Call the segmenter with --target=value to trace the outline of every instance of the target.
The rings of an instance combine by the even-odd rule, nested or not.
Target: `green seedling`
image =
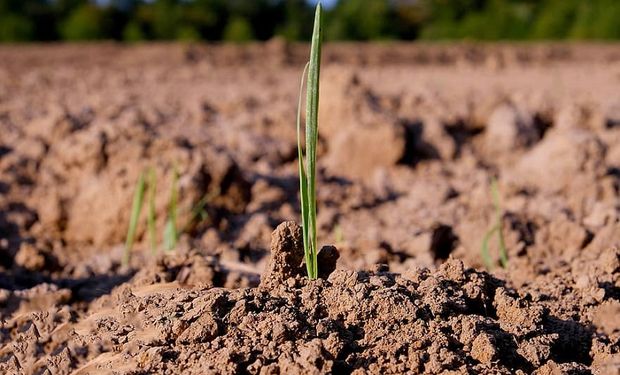
[[[336,244],[340,245],[344,244],[345,240],[344,235],[342,228],[340,224],[336,224],[334,230],[334,235]]]
[[[210,192],[205,195],[195,204],[190,213],[190,217],[182,228],[182,232],[186,232],[190,230],[191,226],[195,223],[198,224],[203,221],[207,219],[209,215],[206,209],[206,205],[213,199],[219,195],[220,195],[221,191],[219,187],[217,187]]]
[[[155,169],[151,167],[149,170],[148,188],[147,195],[148,204],[147,223],[149,241],[152,253],[154,256],[157,252],[157,246],[156,223],[156,206],[155,202],[156,192],[156,174]]]
[[[128,230],[122,262],[122,266],[128,266],[130,258],[131,249],[135,240],[136,231],[141,210],[143,202],[145,186],[145,178],[143,173],[141,173],[138,180],[135,191],[132,205],[130,221]]]
[[[181,232],[188,232],[194,224],[194,223],[198,224],[208,218],[208,213],[205,207],[208,201],[208,195],[205,195],[197,202],[191,210],[189,219],[186,222],[181,228]]]
[[[486,233],[483,239],[481,249],[481,255],[485,264],[486,264],[488,269],[493,269],[493,263],[489,251],[489,242],[493,234],[497,233],[499,250],[500,264],[503,268],[507,268],[508,262],[505,241],[502,228],[502,222],[503,212],[501,208],[497,181],[494,177],[491,182],[491,192],[494,208],[495,206],[495,223],[491,229]]]
[[[298,156],[299,166],[301,212],[305,261],[309,279],[316,279],[318,275],[317,253],[316,202],[316,152],[318,137],[318,118],[320,63],[321,55],[322,32],[321,19],[322,8],[320,2],[316,8],[310,55],[310,60],[304,69],[302,76],[298,106],[297,123]],[[305,76],[307,81],[306,94],[306,120],[305,133],[306,153],[305,158],[302,145],[301,118],[302,91]]]
[[[157,241],[156,216],[156,172],[154,168],[149,168],[148,172],[141,173],[137,183],[134,195],[129,225],[122,262],[123,267],[129,264],[132,248],[135,240],[138,223],[143,204],[146,190],[147,208],[147,216],[146,220],[148,239],[152,254],[156,255],[158,250]],[[170,251],[174,249],[178,241],[179,233],[177,228],[178,172],[175,166],[173,173],[173,177],[168,208],[168,216],[165,223],[163,238],[163,247],[166,251]],[[193,217],[206,215],[206,210],[203,209],[206,202],[201,203],[195,215],[192,211]]]
[[[173,171],[173,176],[170,196],[169,207],[169,212],[167,220],[165,225],[164,232],[164,250],[169,251],[175,249],[178,238],[177,227],[177,197],[178,193],[177,189],[178,181],[178,174],[176,166]]]

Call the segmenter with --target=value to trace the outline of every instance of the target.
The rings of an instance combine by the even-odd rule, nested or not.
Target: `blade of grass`
[[[149,241],[152,253],[154,256],[157,252],[157,246],[156,223],[156,206],[155,202],[156,192],[156,173],[154,168],[150,168],[149,172],[147,196],[148,204],[147,222]]]
[[[212,191],[206,194],[197,202],[191,210],[189,218],[179,233],[186,233],[195,222],[199,223],[207,219],[209,214],[205,208],[207,204],[213,199],[219,195],[220,195],[221,191],[219,187],[217,187]]]
[[[494,266],[493,261],[490,255],[489,250],[489,241],[492,236],[498,228],[495,226],[489,230],[485,235],[482,242],[481,249],[481,254],[483,261],[487,267],[488,270],[492,270]]]
[[[186,223],[181,228],[180,233],[187,232],[197,219],[204,220],[209,216],[205,209],[206,204],[208,200],[207,196],[203,196],[195,205],[191,210],[189,219],[187,219]]]
[[[334,233],[335,241],[337,245],[343,245],[345,241],[344,234],[342,228],[340,224],[336,224],[335,228],[334,229]]]
[[[139,218],[143,202],[145,186],[145,180],[144,173],[141,173],[137,182],[133,200],[129,225],[126,239],[124,252],[121,264],[125,267],[129,265],[131,249],[135,240],[136,231]]]
[[[502,268],[506,268],[508,264],[508,260],[506,248],[505,241],[502,228],[502,222],[503,212],[502,212],[498,186],[497,181],[494,177],[491,182],[491,187],[492,197],[496,212],[496,216],[498,235],[498,239],[500,262]]]
[[[310,251],[310,247],[308,242],[309,238],[309,219],[308,215],[310,207],[309,208],[308,184],[303,152],[301,126],[302,93],[304,84],[304,80],[306,77],[309,63],[306,63],[302,75],[298,100],[297,115],[297,131],[298,153],[298,161],[300,181],[300,199],[302,222],[303,244],[307,270],[309,277],[312,273],[312,267],[309,260],[311,255]]]
[[[170,196],[169,207],[169,212],[164,231],[164,248],[167,252],[173,250],[176,246],[177,241],[178,237],[176,225],[177,221],[177,197],[178,193],[177,189],[178,181],[178,172],[176,167],[174,167],[173,172],[173,176]]]
[[[309,211],[307,215],[309,236],[308,235],[309,255],[307,259],[310,264],[309,279],[315,279],[318,277],[317,252],[317,238],[316,217],[317,213],[316,200],[316,152],[318,137],[319,82],[322,39],[322,27],[321,23],[322,7],[319,2],[316,7],[311,47],[306,92],[307,90],[306,105],[306,161],[307,183],[308,205]]]
[[[495,223],[491,229],[484,236],[481,247],[481,256],[485,264],[489,270],[493,270],[493,262],[489,252],[489,243],[491,236],[497,232],[498,238],[498,245],[500,262],[501,268],[506,268],[508,264],[508,260],[505,242],[502,227],[502,220],[503,214],[501,206],[497,181],[494,177],[491,181],[490,191],[491,189],[492,200],[495,211]]]

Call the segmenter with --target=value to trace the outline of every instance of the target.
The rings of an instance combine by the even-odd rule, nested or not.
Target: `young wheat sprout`
[[[178,171],[175,165],[173,169],[172,183],[170,195],[169,206],[169,212],[168,217],[165,224],[164,233],[164,251],[172,251],[176,246],[178,238],[177,225],[177,211],[178,189]]]
[[[304,69],[301,82],[297,118],[297,130],[300,188],[301,212],[305,261],[309,279],[314,279],[318,278],[317,249],[316,206],[316,150],[318,138],[318,118],[320,63],[321,55],[322,31],[321,20],[322,8],[320,2],[316,8],[310,55],[310,60]],[[301,93],[303,89],[303,83],[307,73],[306,118],[305,134],[306,152],[305,158],[302,145],[301,122]]]
[[[141,173],[137,182],[132,205],[128,230],[122,262],[122,266],[128,266],[140,216],[144,200],[145,190],[147,195],[147,222],[146,220],[148,238],[151,249],[152,255],[157,255],[156,208],[155,200],[156,192],[156,170],[152,167],[147,170],[149,171]],[[166,251],[172,251],[176,246],[179,235],[176,225],[177,219],[178,183],[178,172],[175,166],[173,172],[172,183],[168,210],[169,214],[165,224],[163,236],[163,246]]]
[[[493,178],[491,182],[491,192],[493,203],[495,210],[495,224],[486,234],[483,239],[481,253],[483,260],[489,269],[493,269],[493,262],[489,253],[488,244],[491,237],[497,231],[500,262],[501,268],[506,268],[508,264],[508,261],[505,242],[502,229],[502,218],[503,214],[500,203],[499,191],[496,178]]]
[[[156,221],[156,205],[155,201],[156,193],[156,170],[152,167],[150,167],[148,174],[149,177],[147,197],[148,202],[147,223],[149,241],[152,253],[154,256],[157,252],[157,244]]]
[[[128,231],[122,261],[122,266],[128,266],[130,259],[131,251],[135,238],[139,218],[143,202],[145,187],[145,178],[144,173],[141,173],[138,180],[134,194]]]

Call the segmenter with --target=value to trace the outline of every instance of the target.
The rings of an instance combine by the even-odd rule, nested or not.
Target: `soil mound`
[[[390,273],[380,266],[369,272],[335,270],[325,279],[310,281],[297,273],[301,268],[300,228],[293,223],[283,223],[273,234],[272,259],[259,288],[228,289],[215,287],[223,266],[195,255],[183,260],[164,258],[151,269],[139,273],[127,284],[92,303],[83,318],[76,320],[74,311],[68,307],[15,316],[2,324],[3,345],[1,368],[4,373],[71,373],[84,374],[100,372],[142,373],[248,373],[259,374],[356,373],[533,373],[605,373],[618,365],[620,329],[615,315],[619,306],[612,291],[578,293],[587,288],[588,280],[571,286],[559,277],[516,290],[491,275],[465,267],[462,261],[450,259],[435,271],[419,269],[402,274]],[[599,279],[620,279],[620,251],[615,250],[607,254],[616,265],[590,274]],[[556,305],[567,294],[574,294],[570,317]]]

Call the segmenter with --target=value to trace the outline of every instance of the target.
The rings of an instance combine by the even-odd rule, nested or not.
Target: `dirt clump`
[[[333,173],[352,178],[371,178],[375,170],[379,168],[386,168],[394,165],[403,157],[405,150],[405,128],[396,116],[382,107],[374,93],[360,81],[358,76],[339,70],[329,70],[325,72],[326,78],[326,85],[322,88],[323,94],[331,99],[325,102],[324,109],[320,118],[322,135],[327,141],[328,151],[325,157],[325,163],[328,169]]]
[[[268,266],[262,277],[260,286],[268,289],[276,287],[280,284],[292,278],[305,278],[306,272],[302,233],[301,227],[294,222],[284,222],[278,226],[272,235],[271,256]],[[317,254],[317,259],[320,278],[327,279],[332,272],[336,269],[336,264],[339,257],[338,250],[333,246],[323,246]]]
[[[492,113],[488,121],[485,133],[485,145],[487,150],[494,155],[501,154],[506,150],[515,150],[521,148],[525,148],[534,144],[540,137],[539,133],[534,124],[534,120],[528,113],[524,113],[513,105],[505,104],[496,108]]]

